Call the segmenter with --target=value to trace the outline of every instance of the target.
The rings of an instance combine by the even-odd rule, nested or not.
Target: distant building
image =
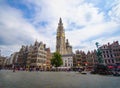
[[[69,68],[73,67],[73,55],[71,53],[70,55],[68,54],[64,55],[62,55],[63,63],[62,67],[63,66],[64,67],[68,67]]]
[[[73,62],[74,67],[80,68],[78,67],[83,67],[87,66],[89,68],[93,68],[94,65],[98,63],[96,52],[96,50],[92,51],[88,51],[86,54],[84,51],[80,50],[76,50],[76,51],[74,55],[74,60],[73,58],[74,62],[74,64]]]
[[[76,50],[74,57],[75,62],[74,60],[75,64],[74,62],[75,67],[78,67],[85,66],[86,61],[87,63],[86,56],[86,55],[84,51],[82,51]]]
[[[104,63],[109,64],[111,64],[120,63],[120,46],[118,42],[119,41],[116,41],[111,44],[109,43],[102,46],[100,48],[102,52],[102,56],[104,61]]]
[[[50,68],[51,64],[50,66],[51,53],[50,48],[46,48],[46,44],[43,44],[43,42],[34,41],[36,42],[34,44],[29,46],[25,46],[23,45],[18,53],[17,52],[16,59],[13,60],[13,64],[14,63],[19,66],[26,67],[38,67],[42,69],[46,69],[47,67]]]
[[[58,52],[62,55],[71,54],[73,54],[72,49],[72,47],[69,43],[68,38],[65,43],[65,31],[63,25],[61,17],[58,24],[57,32],[56,41],[56,52]]]
[[[42,43],[44,42],[40,42],[40,43],[36,41],[34,44],[35,45],[30,45],[30,47],[28,47],[28,53],[27,62],[27,66],[30,66],[37,67],[45,69],[46,67],[47,53],[46,49],[46,45],[44,44]]]
[[[17,61],[19,53],[18,52],[14,52],[13,55],[12,53],[8,59],[7,65],[12,65],[10,66],[14,65],[18,65]]]
[[[0,55],[0,69],[4,67],[4,63],[6,59],[7,58]]]
[[[18,54],[17,64],[20,66],[25,67],[26,65],[28,53],[28,46],[25,46],[23,44]]]
[[[6,57],[4,61],[4,67],[10,67],[11,66],[10,63],[10,57]]]
[[[88,51],[86,55],[87,65],[87,66],[92,68],[94,65],[98,63],[97,55],[96,54],[96,50],[92,51]]]
[[[14,55],[13,60],[13,64],[15,65],[19,64],[16,62],[18,62],[18,58],[19,52],[14,52],[13,55]]]
[[[51,67],[51,62],[52,56],[50,48],[46,48],[45,51],[47,52],[46,59],[46,67],[48,71]]]
[[[65,31],[63,25],[61,17],[58,24],[57,32],[56,41],[56,52],[59,52],[62,56],[63,63],[63,67],[72,67],[73,65],[73,56],[72,47],[69,43],[68,38],[65,42]]]

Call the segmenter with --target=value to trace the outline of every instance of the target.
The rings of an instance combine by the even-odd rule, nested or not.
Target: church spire
[[[59,21],[59,25],[63,25],[61,17],[60,17]]]
[[[66,41],[66,45],[69,46],[69,42],[67,38]]]
[[[66,54],[66,50],[65,37],[64,27],[63,26],[62,19],[60,17],[57,30],[56,43],[56,51],[60,53],[62,55]]]

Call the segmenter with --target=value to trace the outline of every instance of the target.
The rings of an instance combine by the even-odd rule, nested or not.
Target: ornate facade
[[[32,66],[36,67],[45,68],[46,66],[46,62],[47,58],[46,57],[47,53],[45,49],[46,49],[45,43],[44,45],[41,41],[40,43],[36,41],[33,46],[31,44],[30,47],[28,49],[28,53],[27,62],[27,66]]]
[[[6,59],[7,58],[0,55],[0,69],[2,69],[5,63],[4,63]]]
[[[56,41],[56,52],[59,52],[62,56],[63,63],[62,67],[72,67],[73,65],[73,56],[72,47],[69,43],[68,39],[67,38],[65,42],[65,31],[63,25],[61,17],[58,24],[57,32]]]
[[[102,46],[100,48],[102,52],[102,56],[105,64],[111,64],[120,63],[120,46],[118,42],[119,41],[116,41],[111,44],[109,43]]]
[[[50,68],[50,64],[51,54],[50,48],[46,48],[46,44],[43,44],[43,42],[34,41],[36,42],[32,45],[28,46],[22,46],[19,52],[18,53],[18,57],[17,62],[18,66],[26,67],[30,67],[30,66],[34,67],[38,67],[42,69],[46,69],[47,67]]]
[[[26,46],[22,45],[21,49],[19,51],[18,55],[17,64],[20,66],[26,66],[27,57],[28,53],[28,46]]]
[[[85,66],[85,64],[87,61],[85,52],[83,51],[76,50],[74,57],[74,66],[77,67]]]
[[[48,71],[51,67],[51,62],[52,56],[50,48],[47,48],[45,49],[47,53],[46,58],[47,59],[46,62],[47,69]]]
[[[63,62],[63,67],[69,67],[69,68],[73,67],[73,55],[72,54],[70,55],[71,54],[67,54],[62,56]]]
[[[82,67],[88,66],[86,67],[89,69],[93,68],[94,64],[97,64],[98,62],[96,54],[96,50],[92,51],[88,51],[86,54],[85,52],[80,50],[81,51],[77,50],[76,51],[76,52],[74,56],[74,67],[79,67],[77,68]]]
[[[96,50],[92,51],[88,51],[86,55],[86,58],[88,67],[92,67],[96,64],[98,63],[97,55],[96,54]]]
[[[59,52],[61,55],[72,54],[72,45],[71,47],[68,41],[68,38],[65,42],[65,31],[63,25],[61,17],[58,24],[57,32],[56,41],[56,52]]]

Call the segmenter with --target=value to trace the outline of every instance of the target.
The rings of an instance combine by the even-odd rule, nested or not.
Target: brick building
[[[104,63],[109,64],[111,64],[120,63],[120,46],[118,41],[115,41],[111,44],[109,43],[102,46],[100,48],[102,52],[102,56],[104,61]]]

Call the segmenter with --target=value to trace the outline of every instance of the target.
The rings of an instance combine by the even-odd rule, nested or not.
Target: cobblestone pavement
[[[32,72],[16,71],[18,72],[7,71],[1,70],[0,73],[0,88],[120,88],[120,77],[107,76],[95,75],[88,74],[86,75],[81,74],[77,72]]]

